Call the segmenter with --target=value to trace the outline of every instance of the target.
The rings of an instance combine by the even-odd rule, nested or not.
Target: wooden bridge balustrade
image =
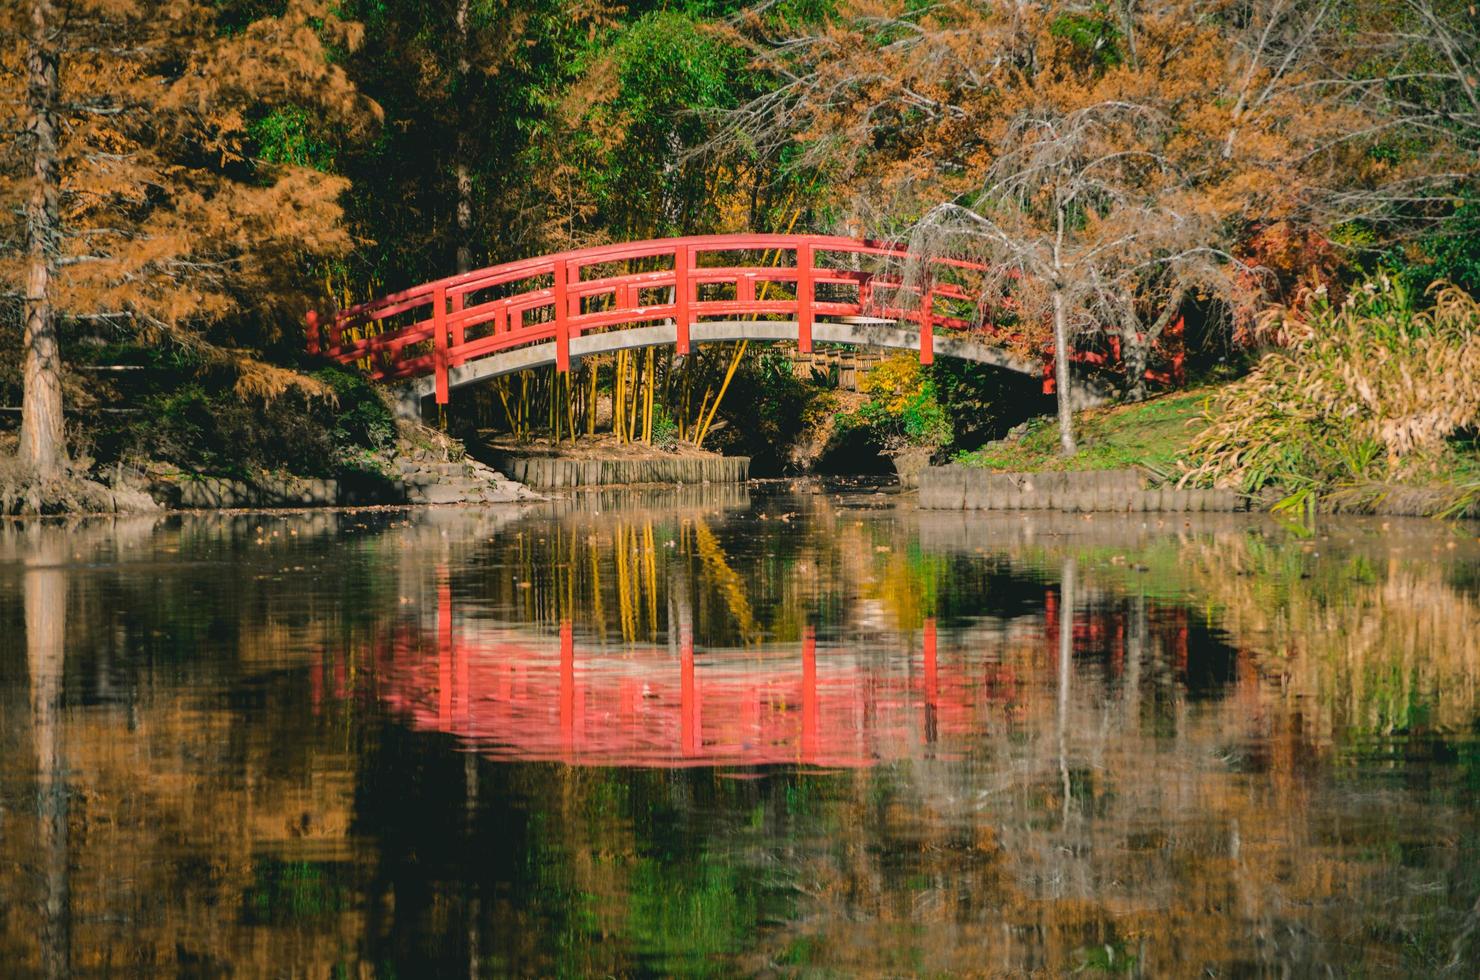
[[[572,339],[614,327],[666,322],[674,325],[678,353],[690,352],[692,323],[723,318],[788,317],[796,322],[799,350],[810,353],[817,318],[869,317],[920,326],[922,363],[932,363],[934,327],[990,334],[990,326],[934,313],[935,296],[969,301],[966,291],[931,274],[932,284],[919,302],[909,299],[922,291],[905,283],[897,267],[912,258],[902,246],[839,237],[794,235],[714,235],[610,245],[504,264],[439,280],[339,311],[326,321],[314,310],[306,318],[307,350],[346,364],[359,364],[373,379],[390,381],[433,375],[437,403],[447,402],[449,370],[492,353],[554,340],[557,370],[569,371]],[[758,252],[793,257],[793,264],[705,265],[703,257],[727,252]],[[640,261],[671,264],[671,268],[585,278],[585,271],[605,265]],[[838,267],[818,261],[826,253],[873,257],[882,264],[875,272]],[[818,297],[818,286],[850,286],[857,295],[851,300]],[[700,286],[733,286],[735,299],[700,299]],[[930,268],[980,269],[969,262],[933,258]],[[794,295],[775,297],[756,283],[789,285]],[[653,291],[672,297],[656,303],[642,302]],[[395,326],[395,318],[409,318],[411,322]]]
[[[607,245],[507,263],[445,278],[341,310],[328,319],[311,310],[305,318],[307,352],[360,367],[376,381],[406,381],[431,376],[437,404],[448,403],[451,370],[495,354],[553,341],[557,370],[569,371],[573,339],[617,328],[670,323],[678,353],[690,352],[694,324],[720,320],[782,318],[795,323],[798,351],[810,354],[819,319],[847,322],[858,318],[917,329],[919,362],[934,363],[938,329],[1005,348],[1022,338],[979,314],[970,320],[937,312],[936,301],[975,302],[952,274],[980,272],[984,267],[961,259],[913,257],[904,245],[820,235],[740,234],[664,239]],[[705,256],[750,251],[794,259],[791,264],[705,265]],[[1171,371],[1147,376],[1168,383],[1182,380],[1181,319],[1169,329],[1163,345],[1171,351]],[[1109,352],[1075,351],[1074,360],[1099,365],[1118,359],[1118,343],[1112,336]],[[1053,350],[1043,349],[1044,393],[1053,393]],[[701,299],[700,288],[732,286],[734,299]],[[999,366],[1036,373],[1033,363],[1014,356],[999,359]],[[618,264],[668,266],[612,275],[600,267]],[[819,295],[819,288],[851,288],[853,298]],[[792,296],[776,296],[758,283],[789,285]],[[851,268],[825,262],[826,255],[848,256]],[[914,264],[916,275],[906,282],[902,269]],[[655,292],[665,298],[658,302],[643,302]],[[876,269],[863,269],[865,259],[874,261]]]

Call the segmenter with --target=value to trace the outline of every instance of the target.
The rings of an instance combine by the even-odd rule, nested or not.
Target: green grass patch
[[[1188,443],[1206,425],[1201,413],[1206,398],[1216,389],[1209,387],[1171,394],[1132,405],[1107,407],[1075,414],[1075,432],[1079,450],[1070,458],[1059,454],[1057,419],[1051,416],[1030,420],[1027,433],[1015,440],[992,443],[956,457],[958,463],[999,471],[1016,472],[1119,469],[1140,465],[1168,475],[1176,471],[1176,460],[1184,455]]]

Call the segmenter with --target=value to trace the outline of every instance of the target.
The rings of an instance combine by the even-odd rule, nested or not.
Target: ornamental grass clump
[[[1274,311],[1264,325],[1287,339],[1287,347],[1266,354],[1249,376],[1222,389],[1206,406],[1207,427],[1192,441],[1181,484],[1232,487],[1250,493],[1271,485],[1287,491],[1286,503],[1308,503],[1327,495],[1383,485],[1430,481],[1453,458],[1452,437],[1475,427],[1480,417],[1480,301],[1453,285],[1441,282],[1430,289],[1426,306],[1398,281],[1384,275],[1372,279],[1336,308],[1319,292],[1299,306]]]

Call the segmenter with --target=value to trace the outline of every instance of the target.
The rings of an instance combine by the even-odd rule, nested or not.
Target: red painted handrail
[[[377,380],[401,380],[433,374],[437,403],[447,403],[449,370],[496,352],[554,340],[558,370],[569,370],[571,340],[584,334],[647,322],[674,322],[678,352],[688,353],[691,322],[777,314],[797,321],[799,350],[810,352],[814,325],[819,317],[872,316],[919,325],[921,363],[934,360],[934,328],[983,329],[982,321],[936,314],[935,299],[970,300],[962,286],[937,278],[946,270],[981,270],[981,266],[955,259],[930,259],[918,286],[905,284],[898,265],[912,258],[903,246],[845,237],[809,235],[741,234],[686,237],[607,245],[507,263],[434,281],[338,312],[325,323],[315,311],[307,315],[307,350],[345,364],[359,363]],[[729,252],[774,252],[779,264],[715,265]],[[733,293],[733,298],[701,297],[701,288]],[[826,256],[842,256],[850,268],[826,262]],[[774,285],[792,295],[768,296]],[[604,267],[625,265],[616,275]],[[864,259],[880,267],[866,271]]]

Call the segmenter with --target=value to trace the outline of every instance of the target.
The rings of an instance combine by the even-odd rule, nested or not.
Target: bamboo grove
[[[697,349],[688,356],[678,355],[670,349],[627,350],[584,358],[564,375],[552,367],[499,377],[486,387],[470,393],[478,424],[500,429],[523,441],[542,435],[557,443],[574,443],[583,437],[607,435],[618,443],[672,448],[681,441],[700,448],[713,427],[721,403],[746,352],[747,342]]]

